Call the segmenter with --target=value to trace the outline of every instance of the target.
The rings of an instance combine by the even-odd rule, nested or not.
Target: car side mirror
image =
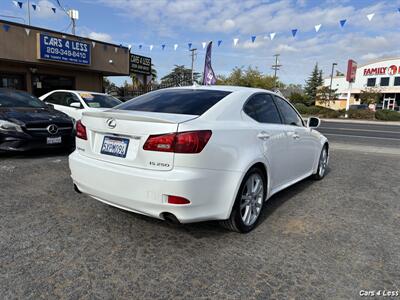
[[[307,121],[307,127],[312,128],[318,128],[320,126],[321,122],[321,120],[319,118],[315,117],[309,117]]]
[[[77,102],[72,102],[71,104],[70,102],[70,107],[77,108],[79,109],[82,108],[81,103]]]
[[[48,102],[45,103],[48,108],[50,108],[54,109],[54,105],[50,103],[46,103]]]

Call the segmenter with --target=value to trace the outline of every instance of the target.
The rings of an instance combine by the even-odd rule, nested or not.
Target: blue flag
[[[20,9],[21,7],[22,9],[23,3],[23,2],[17,2],[17,3]]]
[[[203,85],[214,85],[216,82],[216,77],[214,72],[212,68],[211,61],[211,55],[212,45],[212,41],[210,41],[207,47],[205,59],[205,64],[203,78]]]
[[[56,13],[56,8],[51,8],[54,13]]]
[[[190,51],[192,47],[192,43],[188,43],[188,47]]]
[[[36,4],[32,4],[32,7],[35,12],[36,10],[36,6],[37,8]]]
[[[219,48],[220,44],[221,46],[222,40],[218,40],[218,44],[217,44]]]
[[[4,24],[3,27],[4,31],[7,32],[9,31],[10,27],[8,24]]]
[[[345,19],[341,20],[340,21],[340,26],[343,28],[347,20]]]
[[[256,36],[252,36],[251,39],[253,44],[255,42]]]
[[[142,44],[140,44],[139,47],[139,49],[142,49]]]
[[[164,50],[166,45],[164,43],[162,46],[162,50]]]
[[[297,33],[298,30],[296,29],[292,29],[292,36],[295,37]]]

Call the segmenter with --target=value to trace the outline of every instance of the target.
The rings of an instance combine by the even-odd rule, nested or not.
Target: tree
[[[315,103],[317,92],[318,87],[322,86],[323,84],[323,80],[322,76],[323,76],[322,72],[323,71],[318,69],[318,63],[316,63],[312,72],[309,78],[306,82],[305,88],[304,90],[306,95],[308,99],[308,105],[311,105]]]
[[[175,66],[172,71],[168,74],[161,78],[161,83],[164,84],[174,84],[191,83],[191,76],[192,70],[187,68],[186,69],[184,65],[175,65]],[[200,73],[196,72],[194,72],[193,77],[195,82],[198,82],[200,78]]]
[[[103,77],[103,92],[108,93],[113,90],[116,90],[117,88],[117,86],[106,77]]]
[[[304,94],[297,92],[292,92],[289,96],[288,98],[292,104],[296,104],[300,103],[305,104],[307,103],[307,99]]]
[[[324,104],[324,106],[330,106],[330,101],[337,99],[337,89],[330,89],[329,86],[320,86],[317,91],[317,94],[316,99]]]
[[[232,71],[228,76],[220,76],[222,75],[217,76],[217,85],[232,85],[249,87],[253,87],[267,89],[271,90],[275,88],[275,78],[272,76],[266,75],[262,73],[256,68],[250,66],[246,69],[243,67],[235,67]],[[278,81],[277,84],[278,87],[282,87],[284,85]]]
[[[299,94],[303,96],[304,96],[304,91],[302,85],[298,84],[289,84],[281,87],[280,90],[282,94],[285,98],[291,98],[289,97],[293,94]]]
[[[366,88],[365,90],[361,90],[360,94],[360,98],[359,98],[362,104],[374,104],[378,102],[379,102],[381,93],[379,89],[371,87],[372,88]]]
[[[132,85],[134,90],[136,90],[143,86],[143,83],[139,80],[138,76],[134,73],[131,73],[130,76],[132,80]],[[157,77],[157,71],[154,67],[154,64],[151,64],[151,81],[154,83]],[[140,75],[143,76],[147,76],[145,75]]]

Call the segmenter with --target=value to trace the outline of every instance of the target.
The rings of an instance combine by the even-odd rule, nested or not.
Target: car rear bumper
[[[96,199],[111,205],[127,210],[157,218],[162,219],[164,213],[172,214],[182,223],[195,222],[209,220],[222,220],[228,218],[236,193],[238,184],[241,179],[241,172],[220,171],[204,169],[195,169],[175,168],[170,171],[158,171],[135,168],[119,165],[87,157],[76,151],[69,156],[69,164],[73,181],[80,191],[91,196]],[[166,194],[187,198],[192,203],[183,205],[168,204]]]
[[[41,149],[66,148],[74,146],[74,139],[73,135],[65,135],[61,136],[63,142],[55,144],[47,144],[46,137],[33,137],[25,134],[17,136],[7,135],[0,135],[0,151],[9,152],[18,152],[34,150]]]

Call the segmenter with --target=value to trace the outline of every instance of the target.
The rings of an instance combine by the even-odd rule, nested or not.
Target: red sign
[[[357,64],[354,60],[350,59],[348,61],[347,73],[346,77],[346,81],[350,82],[354,82],[356,77],[357,65]]]
[[[394,75],[400,72],[400,67],[397,67],[396,65],[392,65],[389,67],[380,67],[368,68],[364,69],[363,75],[365,76],[376,75]]]

